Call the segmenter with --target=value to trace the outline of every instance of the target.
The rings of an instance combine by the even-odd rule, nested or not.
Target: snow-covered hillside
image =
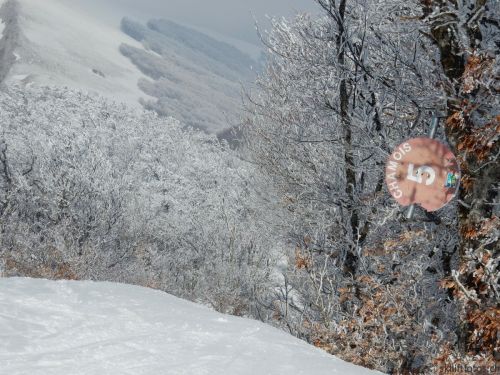
[[[0,0],[0,30],[3,36],[0,40],[0,81],[9,84],[15,83],[63,86],[98,93],[114,101],[123,102],[136,107],[141,107],[140,101],[147,107],[178,118],[182,123],[216,132],[234,125],[240,101],[239,82],[249,77],[241,72],[247,67],[249,72],[253,61],[250,57],[231,69],[224,62],[213,58],[216,54],[212,51],[197,51],[213,39],[188,28],[177,28],[192,34],[192,38],[182,35],[183,40],[163,36],[162,46],[171,50],[164,50],[162,56],[150,51],[149,46],[123,32],[120,28],[120,22],[102,16],[98,6],[90,8],[85,6],[85,0]],[[156,84],[156,77],[147,74],[143,68],[145,64],[159,66],[168,73],[168,79]],[[217,43],[221,54],[238,49],[221,42]],[[134,57],[124,56],[122,46],[134,51]],[[125,9],[115,9],[119,17],[130,16]],[[226,72],[232,79],[213,73],[214,71]],[[200,40],[204,43],[192,44],[192,40]],[[241,52],[235,56],[247,56]]]
[[[335,374],[350,375],[375,374],[371,371],[346,363],[278,330],[255,321],[223,315],[203,307],[154,290],[120,284],[64,281],[51,281],[15,278],[0,280],[0,373],[12,375],[31,374],[56,375],[99,374],[148,374],[153,375],[184,374],[189,375],[292,374],[331,375]]]
[[[133,64],[119,52],[119,45],[125,42],[140,46],[133,39],[126,36],[117,27],[99,22],[96,18],[73,7],[63,1],[55,0],[5,0],[2,17],[5,24],[4,37],[8,36],[14,43],[12,52],[15,57],[5,82],[22,81],[27,84],[31,82],[76,88],[97,92],[109,98],[139,107],[139,98],[144,96],[137,85],[137,81],[143,76]],[[17,24],[17,29],[8,25]]]

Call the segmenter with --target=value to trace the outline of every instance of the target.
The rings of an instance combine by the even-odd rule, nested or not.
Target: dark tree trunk
[[[352,126],[349,112],[350,100],[350,96],[348,90],[348,78],[344,75],[340,82],[339,91],[340,89],[340,118],[343,135],[344,156],[346,185],[345,190],[347,198],[347,210],[350,218],[349,222],[353,244],[357,244],[359,232],[359,216],[355,208],[356,180],[352,142]],[[346,38],[344,24],[347,0],[341,0],[339,4],[336,20],[337,28],[337,38],[336,42],[337,52],[337,62],[341,70],[345,70],[346,58]],[[355,276],[358,260],[356,250],[354,245],[347,250],[344,268],[344,272],[349,275]]]

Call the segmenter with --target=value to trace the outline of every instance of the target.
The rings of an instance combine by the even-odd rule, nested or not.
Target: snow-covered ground
[[[375,374],[375,372],[347,363],[267,325],[252,320],[222,315],[206,308],[154,290],[121,284],[65,281],[53,281],[15,278],[0,280],[0,374],[25,375],[129,374],[134,375],[147,374],[154,375],[183,374],[190,375],[291,374],[331,375],[335,374],[350,375]]]

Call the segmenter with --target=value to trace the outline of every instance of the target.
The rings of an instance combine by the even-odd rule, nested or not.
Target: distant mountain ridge
[[[152,19],[145,25],[124,17],[121,24],[122,31],[143,45],[143,50],[123,43],[119,50],[132,61],[150,80],[140,80],[139,86],[145,93],[157,99],[142,101],[146,108],[152,109],[163,115],[172,115],[188,125],[211,131],[218,131],[237,124],[240,101],[241,82],[251,82],[255,77],[255,68],[259,69],[259,63],[233,46],[192,29],[168,20]],[[218,124],[225,124],[221,128]]]
[[[238,72],[244,77],[249,75],[252,67],[257,68],[257,63],[252,58],[235,47],[225,42],[219,41],[207,35],[193,29],[177,24],[173,21],[162,19],[152,19],[147,24],[150,29],[158,32],[181,43],[195,51],[201,52],[213,60],[221,63],[233,71]]]

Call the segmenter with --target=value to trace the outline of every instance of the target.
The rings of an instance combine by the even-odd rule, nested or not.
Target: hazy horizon
[[[209,5],[200,0],[169,0],[167,4],[164,0],[143,0],[139,2],[135,0],[87,0],[82,4],[82,0],[62,0],[69,4],[79,6],[90,12],[94,9],[98,9],[99,16],[112,17],[116,21],[125,16],[132,17],[142,21],[153,18],[166,18],[177,22],[212,31],[233,38],[254,44],[259,44],[254,24],[254,18],[261,23],[265,23],[266,15],[273,16],[291,16],[297,13],[314,11],[317,7],[314,0],[275,0],[271,2],[264,0],[255,0],[250,3],[243,0],[212,0]],[[103,10],[107,14],[102,14]]]

